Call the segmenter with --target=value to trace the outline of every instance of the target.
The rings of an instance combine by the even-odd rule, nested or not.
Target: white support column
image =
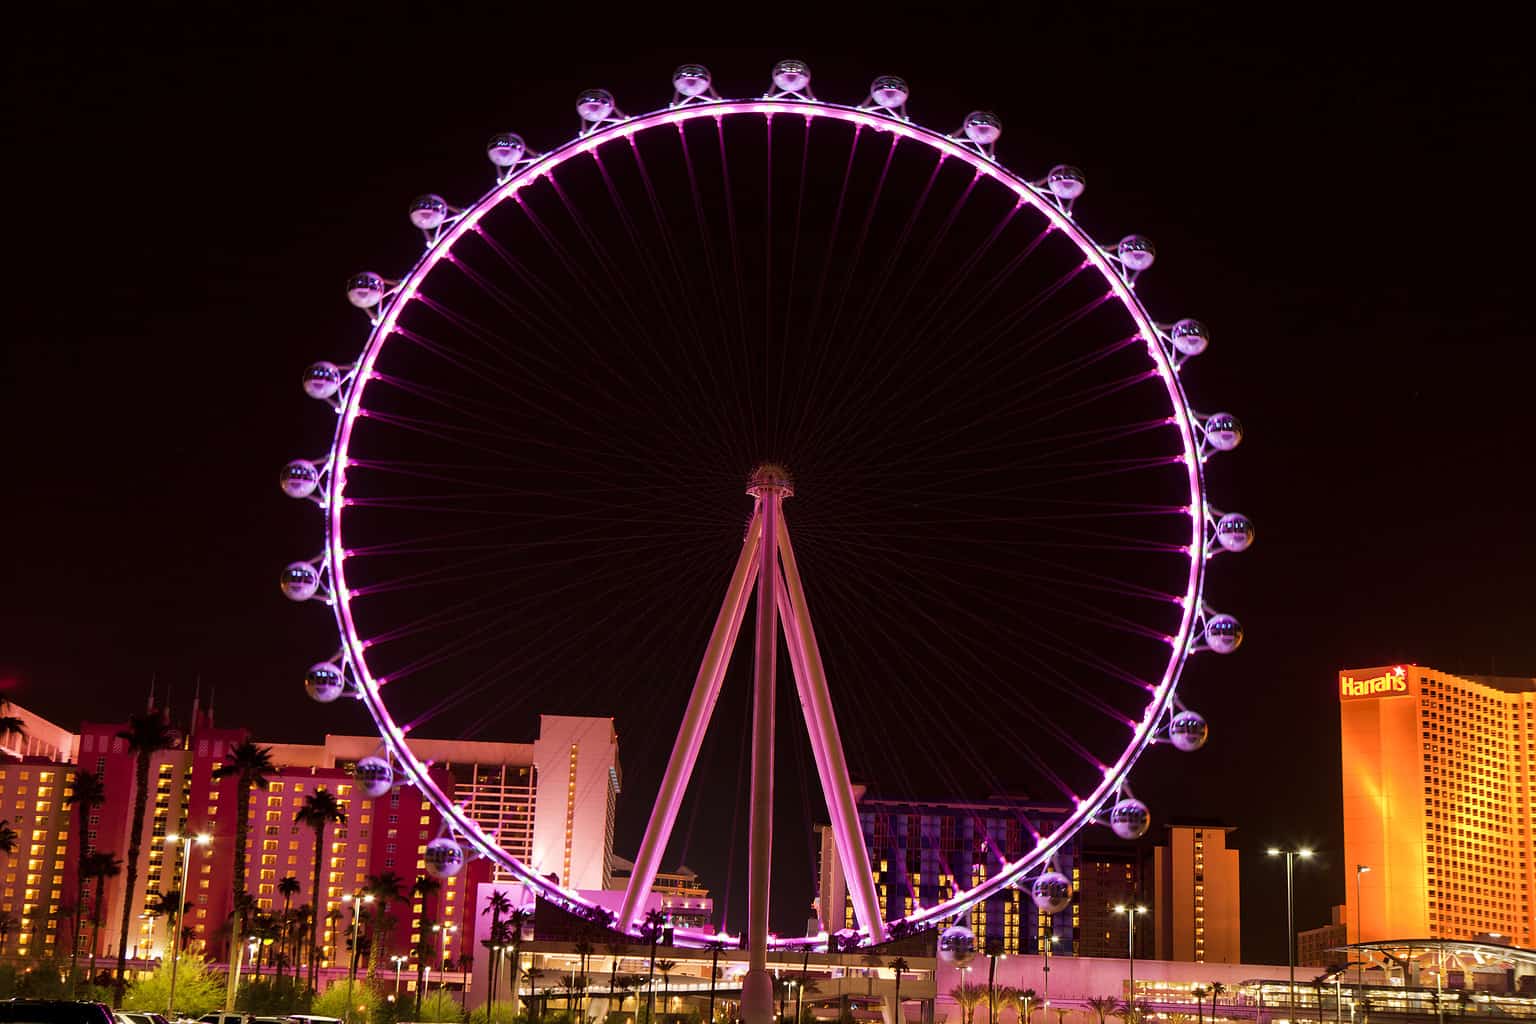
[[[763,531],[763,520],[760,509],[753,517],[700,666],[692,692],[621,905],[618,928],[628,930],[642,914],[694,768],[743,620],[748,598],[760,568]]]
[[[776,586],[778,579],[776,536],[787,486],[759,471],[753,479],[753,492],[758,498],[763,540],[759,550],[759,569],[757,578],[751,785],[749,834],[747,947],[749,968],[743,980],[741,1011],[745,1024],[769,1024],[774,1014],[772,980],[767,971],[772,842],[775,690],[776,660],[778,640]]]
[[[880,906],[853,794],[844,751],[833,711],[824,668],[786,525],[781,518],[775,524],[778,548],[796,628],[793,635],[801,645],[801,657],[807,669],[807,725],[814,740],[820,735],[821,756],[826,758],[823,785],[847,885],[853,897],[855,914],[872,942],[882,942],[886,937]]]

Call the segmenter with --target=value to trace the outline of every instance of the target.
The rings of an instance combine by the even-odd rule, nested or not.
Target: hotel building
[[[910,915],[918,906],[930,906],[981,883],[1005,863],[1019,859],[1064,818],[1066,808],[1029,801],[1003,798],[977,802],[904,801],[869,798],[855,785],[855,799],[883,915],[888,920]],[[1037,911],[1028,893],[1011,887],[971,909],[968,922],[980,950],[991,940],[1001,941],[1005,953],[1037,952],[1045,936],[1056,934],[1058,951],[1074,951],[1078,917],[1078,902],[1051,918]],[[820,927],[830,931],[856,927],[855,916],[830,826],[821,826],[815,912]],[[1058,868],[1076,878],[1075,850],[1068,849],[1058,859]]]
[[[300,887],[287,903],[294,907],[317,902],[321,910],[323,955],[332,959],[352,919],[344,897],[361,891],[369,877],[394,872],[406,888],[425,871],[425,845],[444,831],[441,818],[413,787],[400,787],[379,798],[363,798],[352,777],[356,761],[379,750],[376,736],[327,736],[323,744],[267,744],[276,768],[266,788],[251,791],[247,888],[263,911],[285,906],[276,886],[291,875]],[[577,888],[604,889],[611,877],[613,829],[620,774],[612,719],[544,716],[532,744],[413,739],[410,744],[442,790],[464,804],[473,819],[536,870],[561,877]],[[115,955],[124,899],[131,900],[129,957],[159,957],[168,945],[170,921],[152,915],[156,894],[182,890],[188,899],[184,933],[193,948],[219,960],[228,955],[222,928],[231,912],[235,834],[236,779],[214,777],[231,750],[248,736],[247,730],[215,728],[211,714],[194,709],[192,725],[180,747],[155,753],[151,759],[139,876],[108,880],[98,955]],[[51,746],[78,751],[79,768],[102,775],[107,800],[90,815],[85,847],[126,857],[135,795],[135,756],[121,737],[122,723],[84,723],[80,735],[47,736]],[[407,892],[393,910],[388,950],[410,951],[431,924],[453,927],[448,959],[473,949],[472,894],[494,875],[491,861],[475,857],[428,898]],[[8,882],[17,916],[70,896],[78,853],[69,840],[70,817],[56,797],[45,810],[55,818],[28,833],[57,836],[63,858],[31,857],[40,867]],[[320,788],[334,793],[348,820],[325,831],[320,899],[313,891],[315,834],[295,819],[306,798]],[[67,771],[72,782],[75,765],[44,767],[39,758],[0,766],[0,796],[14,823],[23,819],[14,801],[41,793],[39,781],[21,774]],[[207,833],[212,841],[191,846],[187,877],[183,879],[183,848],[168,836]],[[17,937],[36,945],[31,924]],[[58,884],[48,866],[62,859]]]
[[[1212,824],[1169,824],[1165,842],[1154,849],[1152,906],[1155,912],[1155,959],[1211,963],[1240,963],[1239,851],[1226,847],[1231,827]]]
[[[5,858],[3,887],[0,891],[0,913],[10,921],[10,932],[4,943],[5,953],[25,957],[51,957],[57,954],[67,955],[70,931],[75,926],[73,916],[65,917],[63,909],[74,904],[78,863],[71,842],[73,815],[64,802],[71,796],[76,766],[42,757],[28,757],[0,762],[0,816],[16,831],[16,850]]]
[[[1421,938],[1469,939],[1491,933],[1516,946],[1536,945],[1531,886],[1536,880],[1533,791],[1536,787],[1536,679],[1455,675],[1438,669],[1409,664],[1343,670],[1338,677],[1341,716],[1347,922],[1359,922],[1355,941]]]

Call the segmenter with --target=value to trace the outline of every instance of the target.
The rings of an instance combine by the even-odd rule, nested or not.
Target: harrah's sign
[[[1408,686],[1405,671],[1401,666],[1379,675],[1359,680],[1347,675],[1340,676],[1340,698],[1357,698],[1389,696],[1407,694]]]

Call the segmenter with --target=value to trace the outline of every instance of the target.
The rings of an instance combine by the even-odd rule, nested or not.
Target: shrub
[[[199,957],[183,955],[177,969],[175,991],[177,1012],[192,1017],[223,1007],[226,991],[225,977],[210,970],[206,961]],[[126,1010],[164,1013],[168,1006],[171,986],[171,963],[164,962],[150,974],[132,982],[125,993],[122,1008]]]

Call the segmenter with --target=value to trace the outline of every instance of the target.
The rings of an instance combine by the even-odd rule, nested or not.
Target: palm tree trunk
[[[124,991],[129,930],[134,917],[133,894],[137,877],[142,844],[142,832],[147,806],[150,760],[153,750],[139,750],[136,761],[134,809],[124,874],[125,885],[115,983],[119,1004]],[[189,884],[189,880],[183,878],[183,890]]]
[[[102,922],[102,917],[105,881],[104,876],[97,876],[95,902],[93,906],[93,931],[91,943],[91,965],[90,970],[94,971],[95,960],[99,950],[99,933]]]
[[[314,911],[310,940],[309,989],[317,990],[319,954],[319,940],[320,927],[323,916],[322,909],[323,905],[321,885],[324,826],[315,829],[315,840],[312,900]]]

